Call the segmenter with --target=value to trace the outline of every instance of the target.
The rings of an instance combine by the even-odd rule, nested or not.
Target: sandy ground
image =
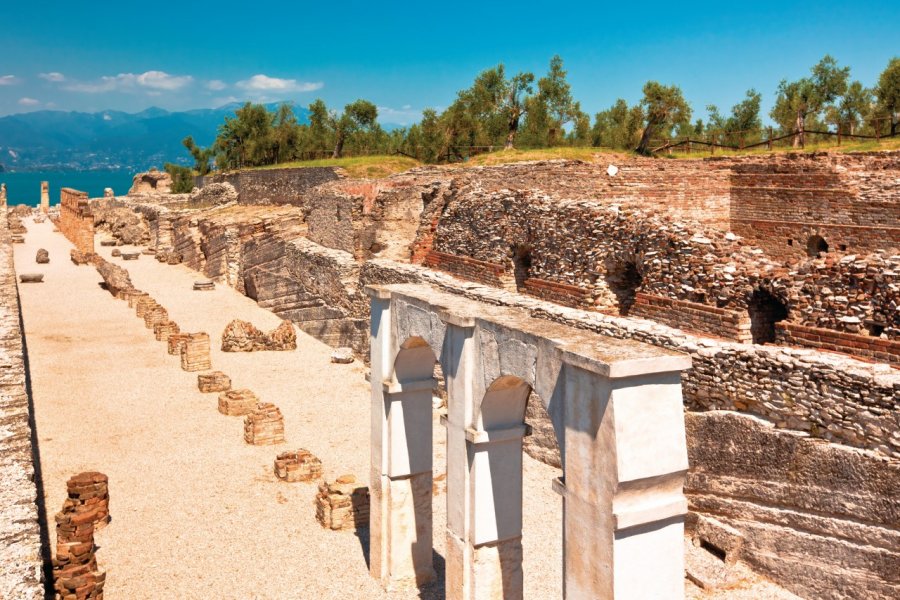
[[[323,530],[314,519],[315,484],[278,482],[272,473],[272,462],[277,452],[304,446],[322,459],[328,479],[350,472],[365,482],[368,470],[369,391],[363,364],[331,365],[329,347],[301,333],[295,352],[223,353],[218,350],[222,330],[231,319],[242,318],[266,330],[279,324],[278,318],[230,288],[221,285],[213,292],[194,292],[191,285],[200,276],[183,266],[166,266],[145,255],[133,263],[112,259],[128,269],[136,286],[152,294],[185,331],[207,331],[213,340],[212,367],[230,374],[235,387],[247,387],[280,407],[285,417],[287,444],[264,447],[249,446],[242,440],[242,419],[218,414],[215,394],[201,394],[196,388],[196,373],[187,373],[125,304],[99,287],[100,277],[92,266],[77,267],[68,259],[70,244],[47,223],[27,223],[26,243],[15,247],[17,273],[45,272],[45,283],[20,286],[47,508],[51,517],[63,504],[66,478],[83,470],[98,470],[109,475],[111,524],[97,534],[98,559],[107,573],[107,598],[226,598],[231,599],[442,598],[442,580],[424,590],[385,591],[367,574],[367,535]],[[558,471],[525,456],[525,593],[528,598],[561,598],[561,501],[550,486]],[[442,481],[435,497],[435,563],[442,572],[444,549],[445,489]],[[435,476],[444,472],[444,432],[435,417]],[[36,265],[33,257],[40,246],[50,251],[50,265]],[[108,258],[111,249],[97,247]]]

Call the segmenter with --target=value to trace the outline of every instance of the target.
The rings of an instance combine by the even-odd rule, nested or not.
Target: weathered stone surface
[[[190,202],[195,204],[210,205],[219,205],[231,203],[236,203],[238,200],[238,194],[234,187],[231,183],[227,182],[215,183],[206,184],[202,189],[197,190],[190,195]]]
[[[104,200],[92,201],[92,211],[95,230],[106,232],[113,237],[117,243],[127,245],[142,245],[150,242],[150,235],[149,226],[141,215],[113,200]]]
[[[284,321],[275,329],[268,333],[264,333],[248,322],[239,320],[234,320],[226,326],[222,336],[222,350],[226,352],[240,352],[263,351],[269,350],[278,351],[292,350],[296,349],[296,333],[290,321]]]
[[[155,324],[153,328],[155,338],[159,341],[168,342],[169,337],[180,332],[179,325],[173,321],[162,321]]]
[[[332,483],[324,482],[319,485],[319,491],[316,497],[316,518],[323,527],[333,530],[354,529],[367,526],[369,521],[369,492],[368,487],[357,485],[354,475],[343,475]]]
[[[218,396],[218,409],[220,413],[230,416],[242,416],[247,415],[253,411],[259,402],[259,400],[253,392],[248,389],[227,390]]]
[[[189,338],[190,334],[180,332],[170,334],[167,340],[167,348],[168,354],[173,355],[180,356],[183,348]]]
[[[21,274],[19,277],[21,283],[39,283],[43,282],[44,274],[40,273],[33,274]]]
[[[246,443],[253,445],[269,445],[284,443],[284,421],[282,413],[278,407],[270,403],[259,403],[244,419],[244,439]]]
[[[342,347],[334,350],[331,355],[331,363],[348,364],[354,362],[353,350],[350,348]]]
[[[132,186],[127,194],[132,195],[156,195],[167,194],[171,192],[172,182],[171,176],[166,171],[159,171],[152,167],[148,172],[139,173],[134,176]]]
[[[74,264],[79,265],[91,264],[94,254],[87,254],[76,249],[70,249],[70,258]]]
[[[320,459],[307,450],[301,448],[297,451],[289,451],[278,454],[274,462],[274,473],[281,480],[289,482],[306,482],[318,480],[324,475]]]
[[[0,547],[0,597],[20,600],[41,600],[45,597],[42,581],[41,532],[38,517],[37,492],[33,455],[29,403],[25,382],[26,374],[23,357],[23,349],[16,281],[10,235],[6,219],[0,219],[0,328],[4,333],[0,338],[0,361],[3,365],[3,375],[0,379],[0,420],[3,424],[3,433],[0,438]]]
[[[127,270],[101,258],[97,262],[96,267],[98,272],[102,277],[108,291],[115,297],[122,297],[123,294],[134,289],[130,276]]]
[[[231,389],[231,380],[228,375],[220,371],[213,371],[208,373],[202,373],[198,375],[198,390],[204,393],[221,392],[227,391]]]
[[[41,248],[37,251],[35,261],[39,264],[46,264],[50,262],[49,254],[46,249]]]

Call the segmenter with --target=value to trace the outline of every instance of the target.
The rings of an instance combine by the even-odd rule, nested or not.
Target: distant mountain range
[[[140,172],[152,166],[162,168],[164,162],[193,163],[181,142],[189,134],[202,146],[211,144],[226,116],[231,116],[241,104],[229,104],[218,108],[171,112],[155,107],[133,114],[110,110],[92,113],[53,111],[39,111],[0,117],[0,170],[16,171],[126,169]],[[308,110],[295,106],[295,112],[300,123],[308,123]]]

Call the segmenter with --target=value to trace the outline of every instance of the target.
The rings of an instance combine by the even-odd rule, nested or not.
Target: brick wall
[[[776,340],[781,344],[807,347],[836,352],[840,352],[867,359],[890,363],[900,368],[900,342],[879,337],[874,337],[855,334],[814,327],[809,327],[786,322],[776,323]]]
[[[592,299],[590,291],[574,286],[552,281],[541,280],[541,279],[530,278],[525,280],[524,286],[527,293],[536,297],[559,304],[576,308],[588,308],[592,306]]]
[[[707,305],[645,294],[637,292],[635,302],[630,311],[629,316],[648,319],[687,331],[696,332],[741,342],[751,342],[751,324],[747,313],[723,309]]]
[[[94,219],[90,209],[87,193],[68,188],[61,188],[60,214],[58,228],[80,253],[94,254]]]
[[[894,153],[831,154],[820,153],[779,156],[775,158],[735,160],[732,165],[730,180],[731,202],[730,218],[732,230],[754,241],[770,255],[777,257],[800,256],[807,254],[807,241],[814,235],[823,236],[831,251],[840,250],[855,253],[900,246],[900,204],[895,200],[900,192],[900,155]]]
[[[468,257],[434,251],[430,251],[426,257],[424,263],[427,267],[446,272],[471,281],[475,281],[497,287],[505,287],[509,285],[510,277],[506,275],[504,267],[496,263],[478,260]]]

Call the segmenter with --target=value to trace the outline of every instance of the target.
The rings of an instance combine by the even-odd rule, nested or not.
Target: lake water
[[[87,192],[90,198],[102,197],[104,188],[111,187],[117,195],[125,195],[131,186],[134,173],[127,171],[71,171],[67,172],[0,172],[0,182],[6,182],[8,195],[8,205],[23,204],[38,206],[40,201],[40,181],[49,181],[51,206],[59,203],[61,188],[66,187]]]

